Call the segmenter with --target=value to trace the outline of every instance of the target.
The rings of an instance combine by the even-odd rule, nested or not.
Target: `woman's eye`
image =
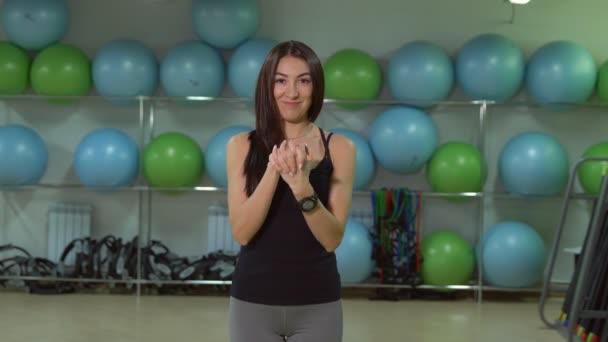
[[[279,84],[284,84],[286,82],[285,79],[276,79],[275,82]]]
[[[301,78],[301,82],[304,84],[308,84],[311,83],[311,80],[306,78],[302,79]]]

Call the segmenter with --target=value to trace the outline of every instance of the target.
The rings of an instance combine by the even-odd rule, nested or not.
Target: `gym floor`
[[[39,295],[10,292],[0,292],[0,329],[3,342],[43,341],[48,342],[127,342],[227,341],[228,296],[142,296],[91,294]],[[480,305],[470,298],[446,301],[432,300],[373,301],[357,297],[344,299],[344,342],[395,341],[448,341],[452,342],[493,341],[525,341],[544,342],[566,341],[556,331],[546,328],[539,319],[537,298],[513,300],[486,300]],[[556,316],[562,304],[561,298],[554,298],[547,305],[547,314]]]

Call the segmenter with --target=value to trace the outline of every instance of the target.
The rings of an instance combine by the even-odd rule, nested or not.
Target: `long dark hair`
[[[273,94],[275,73],[280,59],[286,56],[300,58],[308,64],[310,71],[313,90],[310,106],[307,117],[310,122],[314,122],[320,113],[323,103],[325,85],[322,64],[315,52],[304,43],[296,41],[287,41],[278,44],[269,52],[262,66],[257,80],[255,98],[256,129],[249,134],[250,148],[243,166],[246,179],[246,192],[249,196],[254,192],[266,169],[268,161],[268,156],[271,152],[273,146],[278,144],[285,139],[282,127],[280,114]]]

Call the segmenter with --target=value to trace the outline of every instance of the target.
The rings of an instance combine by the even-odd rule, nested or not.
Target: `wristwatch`
[[[313,210],[317,207],[318,201],[319,199],[316,193],[312,193],[314,194],[311,196],[306,197],[302,198],[299,202],[300,209],[304,212],[309,212]]]

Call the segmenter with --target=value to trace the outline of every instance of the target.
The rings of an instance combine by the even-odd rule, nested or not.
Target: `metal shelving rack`
[[[549,281],[553,273],[566,219],[574,182],[580,168],[585,162],[598,161],[608,162],[608,158],[584,158],[576,163],[571,174],[567,190],[564,196],[561,213],[560,222],[555,235],[552,248],[546,269],[545,280],[541,293],[541,298],[539,304],[539,311],[541,319],[548,327],[558,330],[560,334],[564,335],[568,342],[572,342],[577,334],[575,330],[579,319],[602,319],[608,322],[608,310],[601,311],[583,310],[583,303],[588,296],[592,274],[590,274],[592,263],[605,262],[601,260],[591,260],[597,249],[601,230],[606,228],[606,221],[608,217],[608,176],[603,177],[599,194],[595,197],[593,213],[588,228],[578,266],[578,272],[575,272],[572,281],[574,292],[570,306],[566,311],[567,319],[570,323],[565,326],[558,320],[553,322],[545,316],[545,307],[551,291]],[[608,332],[604,332],[601,342],[608,342]],[[608,331],[608,326],[603,328]]]
[[[142,279],[141,258],[142,241],[137,249],[137,277],[133,279],[62,278],[52,277],[36,277],[22,276],[14,277],[0,276],[0,280],[47,281],[55,282],[126,284],[136,287],[137,296],[141,295],[141,286],[149,284],[174,285],[230,285],[231,281],[209,280],[175,281],[169,280],[152,280]],[[154,191],[169,190],[216,193],[225,193],[225,189],[209,186],[201,186],[172,188],[154,187],[148,186],[140,176],[137,184],[127,187],[116,187],[116,191],[137,191],[139,198],[138,209],[139,221],[138,234],[147,238],[146,244],[150,241],[151,229],[151,214],[150,210],[151,202],[151,195]],[[228,98],[190,97],[183,99],[175,99],[159,97],[137,97],[139,104],[139,111],[138,116],[140,133],[139,138],[140,146],[145,146],[154,136],[156,125],[155,101],[219,101],[227,103],[248,103],[250,99]],[[467,197],[478,199],[480,203],[476,235],[481,238],[484,230],[484,206],[483,199],[488,197],[518,200],[534,198],[539,199],[559,199],[559,196],[530,196],[486,191],[478,192],[452,193],[442,193],[425,191],[421,193],[423,198]],[[482,260],[478,259],[478,273],[475,279],[466,285],[438,286],[422,285],[414,288],[425,290],[440,290],[447,289],[459,291],[474,291],[479,302],[481,302],[483,291],[487,290],[505,292],[532,292],[539,293],[545,289],[538,288],[520,288],[516,289],[487,286],[483,282],[482,271]],[[477,146],[485,157],[486,118],[489,107],[497,103],[490,101],[443,101],[432,103],[423,102],[417,103],[410,103],[424,105],[429,104],[451,106],[477,106],[479,110],[479,138]],[[15,191],[33,191],[49,189],[71,191],[96,190],[79,184],[56,184],[42,183],[37,185],[23,186],[0,186],[0,193]],[[345,288],[374,288],[413,289],[413,285],[362,283],[364,284],[342,284]],[[379,105],[396,105],[404,103],[392,100],[350,101],[326,99],[326,104],[349,102],[355,103],[360,102]],[[37,95],[18,95],[14,96],[1,96],[0,100],[39,100],[45,98]],[[592,200],[596,197],[584,194],[571,194],[569,199]],[[368,191],[355,191],[353,196],[370,196]],[[74,99],[92,98],[96,96],[77,97]],[[524,106],[532,106],[532,103],[520,103]],[[144,216],[147,212],[147,218],[144,225]],[[563,284],[558,284],[557,288],[561,289]],[[518,105],[516,101],[511,105]],[[143,209],[146,205],[148,210]]]

